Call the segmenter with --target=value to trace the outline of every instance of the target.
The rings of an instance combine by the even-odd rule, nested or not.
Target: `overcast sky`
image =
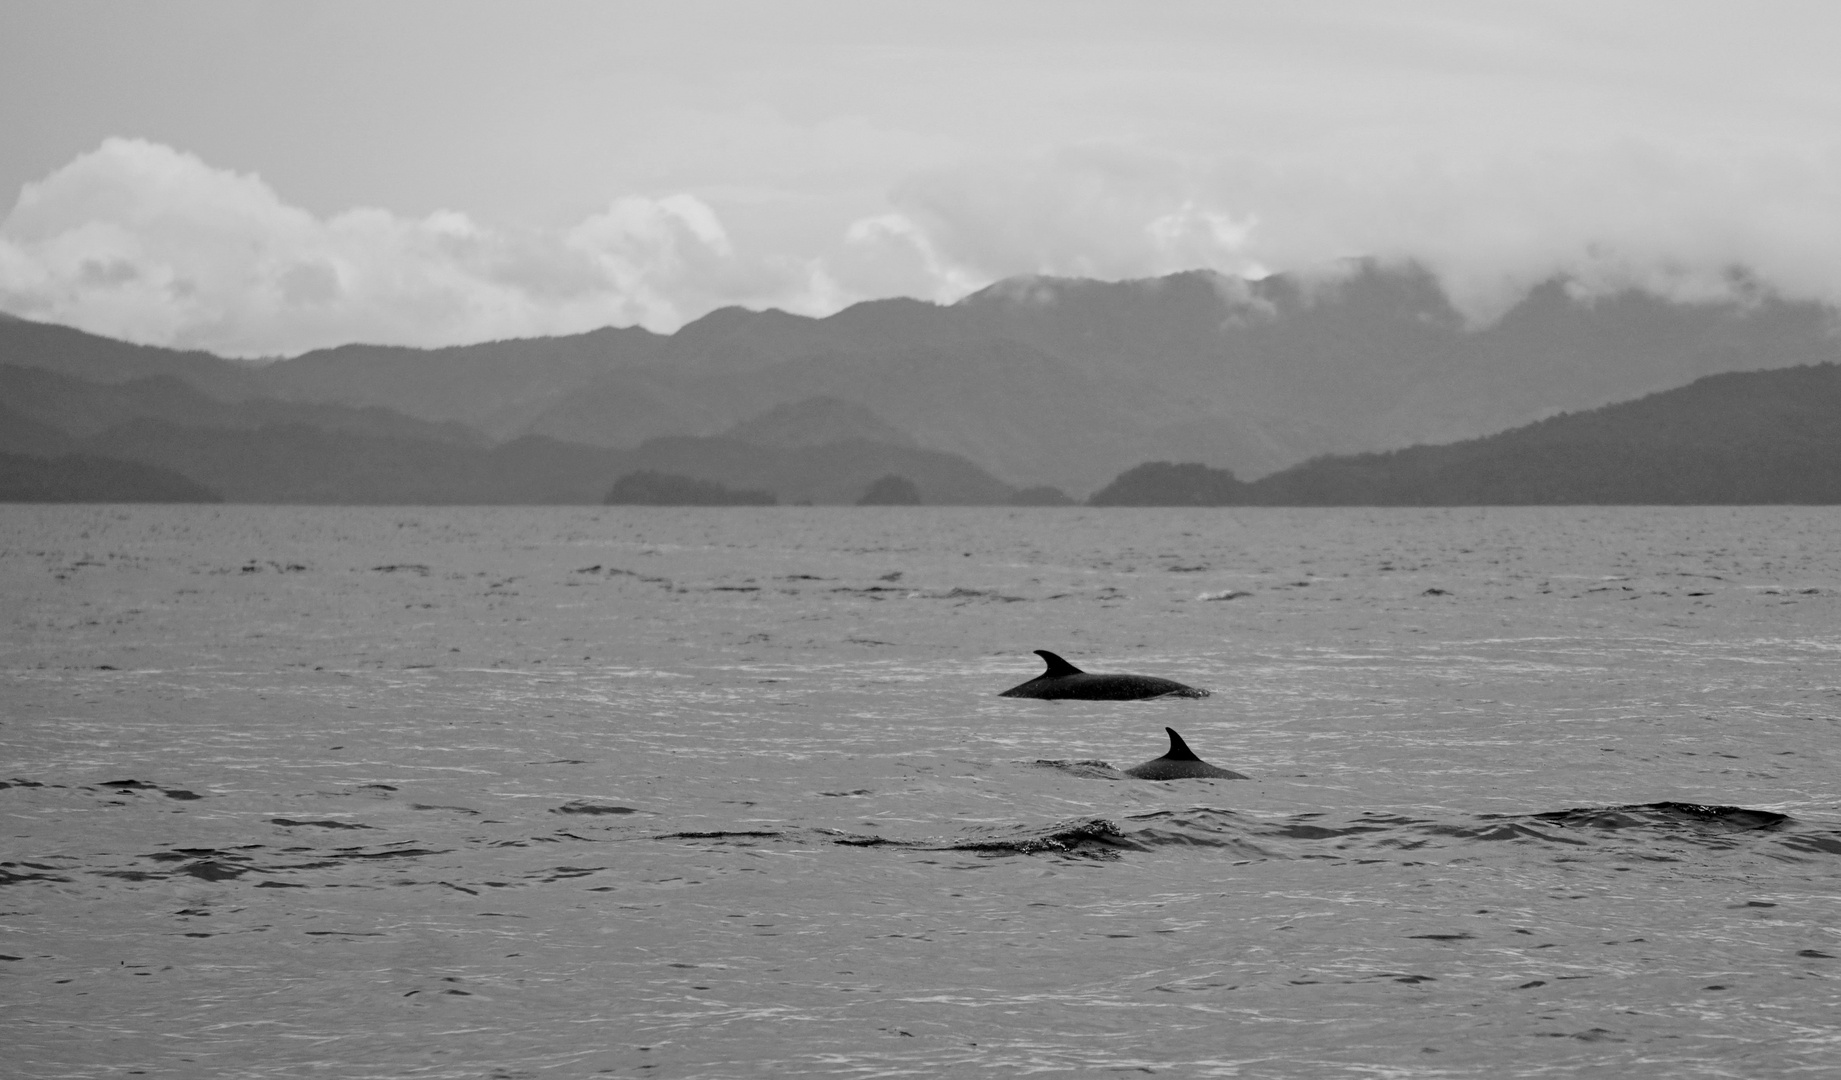
[[[999,278],[1026,272],[1128,279],[1185,269],[1322,274],[1355,255],[1426,264],[1474,319],[1488,319],[1532,283],[1564,272],[1590,290],[1639,285],[1691,298],[1731,289],[1735,270],[1791,296],[1841,301],[1841,5],[1829,0],[1304,0],[1173,2],[1052,0],[544,2],[111,2],[3,0],[0,32],[0,310],[136,340],[250,357],[360,340],[431,345],[639,324],[664,331],[728,303],[824,314],[857,300],[902,294],[947,302]]]

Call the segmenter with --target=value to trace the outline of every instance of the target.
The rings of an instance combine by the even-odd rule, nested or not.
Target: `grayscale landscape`
[[[1508,0],[833,2],[829,0],[428,0],[22,2],[0,5],[0,1074],[38,1079],[280,1080],[1172,1075],[1281,1080],[1597,1077],[1774,1080],[1841,1074],[1841,77],[1841,9],[1809,0]]]

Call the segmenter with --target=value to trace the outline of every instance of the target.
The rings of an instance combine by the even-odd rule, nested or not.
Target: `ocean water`
[[[1835,508],[1300,510],[40,507],[0,506],[0,1038],[7,1074],[25,1077],[492,1077],[654,1076],[1790,1077],[1841,1072],[1841,520]],[[1201,700],[1041,702],[995,696],[1039,672],[1038,647],[1088,668],[1168,676],[1214,692]],[[1163,753],[1166,726],[1243,780],[1139,781],[1114,771]]]

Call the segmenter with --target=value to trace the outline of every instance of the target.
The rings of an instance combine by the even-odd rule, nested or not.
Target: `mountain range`
[[[120,342],[64,327],[0,317],[0,452],[113,456],[173,470],[234,500],[355,501],[598,502],[621,474],[644,469],[775,494],[781,501],[854,502],[882,476],[908,477],[927,502],[1054,502],[1095,489],[1139,462],[1173,460],[1258,479],[1321,458],[1469,439],[1683,385],[1705,375],[1841,361],[1834,309],[1753,292],[1734,300],[1684,304],[1636,291],[1590,298],[1563,281],[1544,282],[1491,324],[1468,324],[1424,271],[1353,263],[1339,280],[1314,283],[1279,275],[1252,283],[1197,271],[1126,283],[1025,277],[1002,282],[948,306],[902,299],[862,303],[825,318],[723,308],[666,336],[637,328],[437,349],[352,345],[261,363]]]

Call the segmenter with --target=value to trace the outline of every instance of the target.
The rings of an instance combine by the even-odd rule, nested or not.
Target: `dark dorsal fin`
[[[1083,674],[1082,670],[1076,667],[1061,657],[1048,650],[1032,650],[1045,661],[1047,668],[1042,677],[1060,677],[1072,675]]]
[[[1164,760],[1183,761],[1200,761],[1201,759],[1191,751],[1182,738],[1174,729],[1166,727],[1166,731],[1170,738],[1170,748],[1164,756]]]

